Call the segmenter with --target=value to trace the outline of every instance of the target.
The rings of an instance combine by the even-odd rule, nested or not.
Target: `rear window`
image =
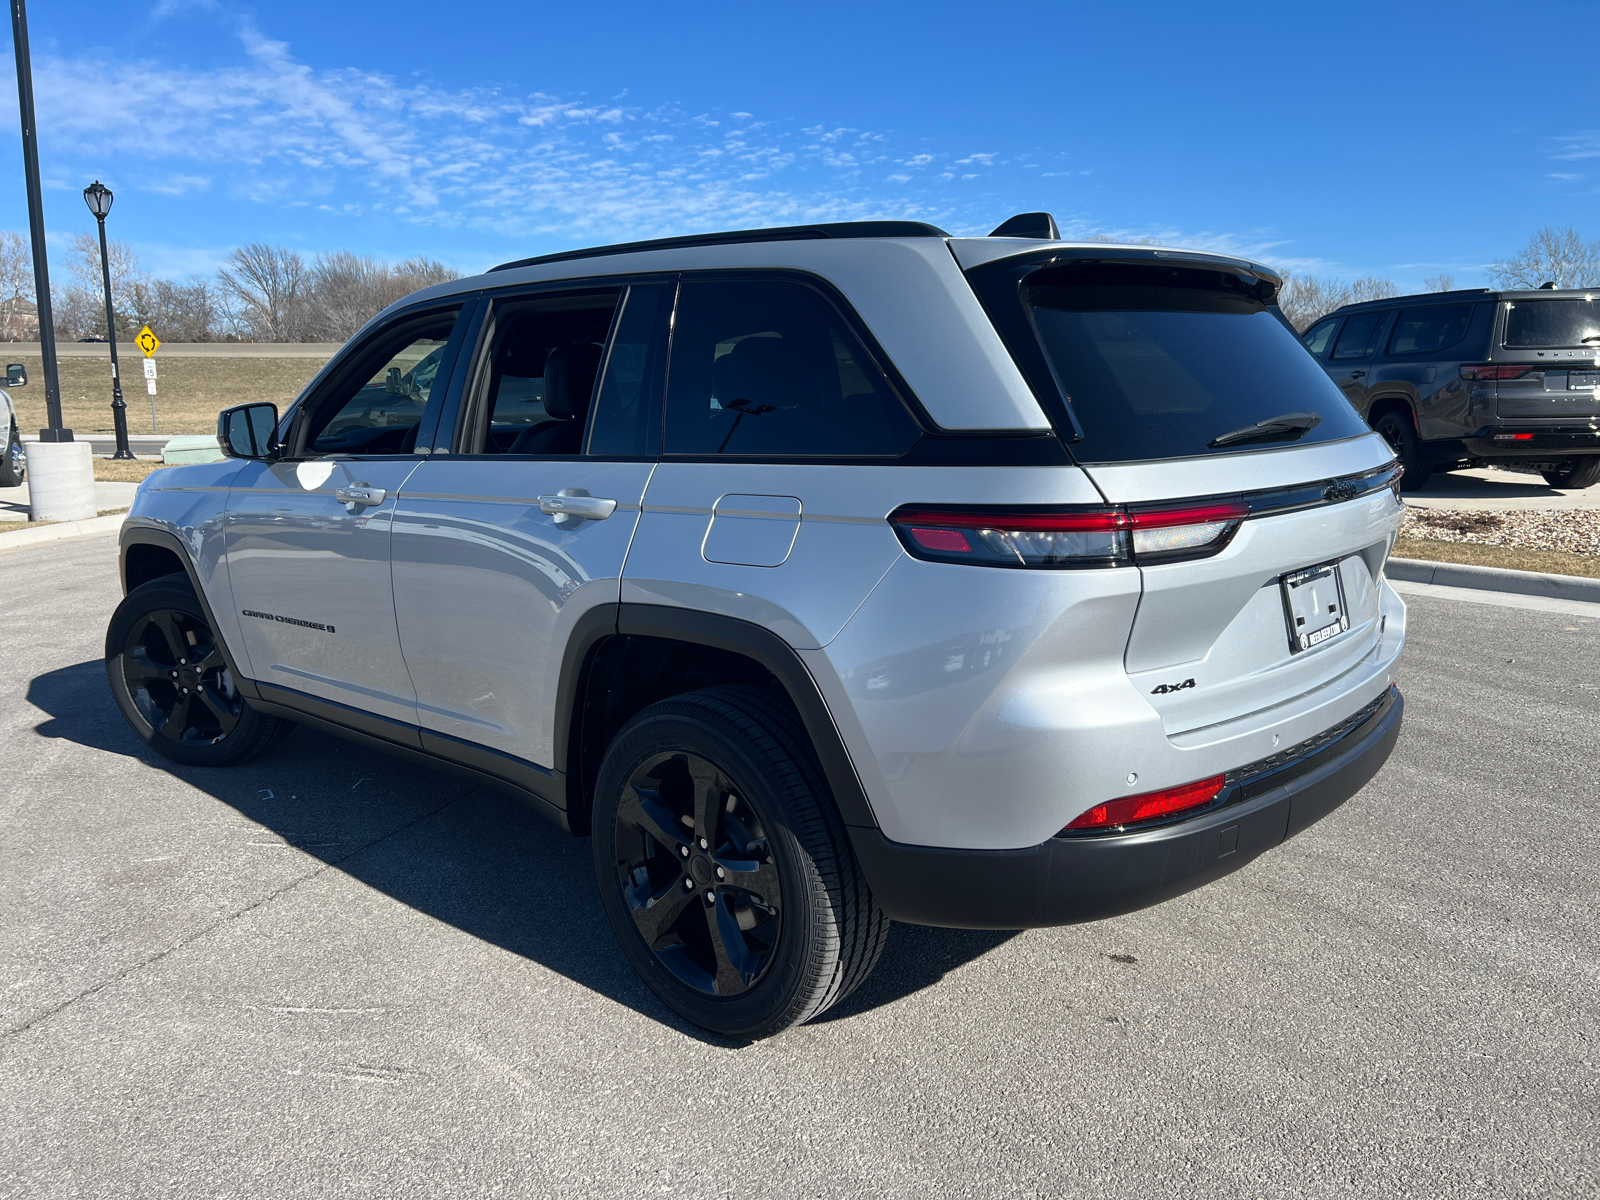
[[[1509,302],[1504,345],[1508,348],[1562,348],[1600,345],[1600,304],[1586,299],[1555,299]]]
[[[1473,305],[1438,305],[1404,309],[1400,313],[1389,345],[1388,354],[1396,356],[1439,352],[1457,344],[1465,337],[1472,315]]]
[[[1275,310],[1260,299],[1256,280],[1216,270],[1104,262],[1051,267],[1026,276],[1021,290],[1038,342],[1084,436],[1072,448],[1081,461],[1129,461],[1231,453],[1340,439],[1364,433],[1367,426]],[[1321,422],[1309,430],[1213,446],[1219,436],[1290,412],[1315,411]]]

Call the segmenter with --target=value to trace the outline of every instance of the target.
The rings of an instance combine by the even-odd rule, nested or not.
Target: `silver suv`
[[[1270,270],[1216,254],[1061,242],[1041,213],[975,239],[908,222],[826,225],[670,239],[530,259],[414,294],[377,317],[324,368],[285,415],[257,403],[220,415],[227,461],[166,469],[143,484],[122,532],[123,599],[107,631],[108,680],[127,721],[153,750],[185,764],[237,764],[305,723],[511,792],[592,845],[600,893],[623,951],[652,990],[687,1019],[731,1037],[760,1037],[813,1017],[862,982],[882,950],[890,921],[1014,929],[1084,921],[1150,906],[1233,871],[1341,805],[1381,767],[1399,734],[1402,702],[1393,685],[1406,612],[1382,574],[1401,516],[1396,462],[1282,320]]]

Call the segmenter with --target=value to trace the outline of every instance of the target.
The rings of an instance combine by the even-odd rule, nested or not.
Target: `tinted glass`
[[[584,347],[594,363],[607,336],[618,298],[616,291],[597,294],[543,298],[521,302],[497,303],[483,400],[488,416],[480,453],[575,453],[588,406],[588,393],[594,381],[593,369],[573,380],[571,370],[565,382],[583,394],[554,413],[546,405],[546,367],[559,347]],[[557,428],[574,425],[567,436],[551,441]],[[546,436],[535,439],[530,432],[547,427]]]
[[[319,399],[307,433],[307,451],[312,454],[410,454],[427,404],[448,382],[441,370],[459,310],[453,310],[423,319],[406,321],[396,330],[380,333],[360,352],[369,360],[352,381],[349,377]]]
[[[627,457],[652,456],[659,452],[661,387],[663,383],[667,318],[671,310],[673,289],[666,285],[643,285],[630,287],[605,365],[590,436],[590,455]]]
[[[1315,410],[1322,423],[1298,437],[1299,445],[1356,435],[1367,429],[1345,398],[1277,314],[1245,289],[1238,278],[1211,271],[1098,264],[1036,272],[1024,287],[1041,345],[1085,435],[1072,449],[1082,461],[1130,461],[1279,447],[1283,441],[1254,442],[1214,448],[1208,444],[1220,435],[1287,412]]]
[[[1387,352],[1392,355],[1426,354],[1441,351],[1453,346],[1465,337],[1472,313],[1473,305],[1442,305],[1405,309],[1398,316]]]
[[[1509,303],[1504,345],[1509,348],[1594,347],[1600,344],[1600,303],[1582,299],[1520,301]]]
[[[681,287],[673,333],[666,410],[667,453],[781,456],[892,456],[905,452],[921,433],[834,306],[818,290],[796,281],[685,281]]]
[[[1335,345],[1333,356],[1334,360],[1361,358],[1368,356],[1375,350],[1378,330],[1385,313],[1381,312],[1357,313],[1348,318]]]
[[[1302,341],[1312,354],[1320,358],[1326,350],[1334,330],[1338,324],[1338,319],[1330,319],[1317,324],[1303,336]]]

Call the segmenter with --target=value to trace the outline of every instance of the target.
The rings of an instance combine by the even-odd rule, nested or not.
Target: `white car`
[[[26,474],[26,455],[21,441],[19,424],[14,402],[6,390],[0,390],[0,430],[5,431],[4,451],[0,455],[0,487],[16,487],[24,482]],[[23,387],[27,382],[26,370],[22,364],[11,363],[6,366],[5,388]]]
[[[109,684],[129,724],[155,751],[196,766],[244,761],[304,722],[510,791],[574,834],[591,834],[600,896],[626,957],[667,1005],[726,1036],[757,1037],[813,1017],[861,982],[881,951],[890,921],[1008,929],[1089,920],[1152,905],[1229,873],[1320,819],[1365,785],[1396,743],[1403,704],[1393,685],[1406,615],[1383,570],[1402,518],[1398,464],[1282,320],[1271,270],[1221,255],[1062,242],[1042,214],[975,239],[904,221],[703,235],[547,256],[421,291],[379,315],[314,379],[288,413],[248,404],[220,415],[225,462],[167,468],[143,483],[121,533],[125,597],[106,634]]]

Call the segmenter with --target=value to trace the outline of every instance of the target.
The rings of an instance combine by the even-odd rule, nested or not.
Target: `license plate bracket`
[[[1600,383],[1600,373],[1593,371],[1569,371],[1567,375],[1567,390],[1595,390]]]
[[[1338,559],[1281,575],[1279,580],[1291,653],[1301,653],[1325,642],[1350,628],[1349,614]]]

